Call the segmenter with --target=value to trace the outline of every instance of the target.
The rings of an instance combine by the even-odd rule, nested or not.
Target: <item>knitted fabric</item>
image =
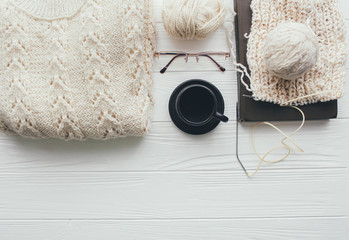
[[[155,28],[152,19],[152,11],[151,0],[4,0],[0,4],[0,131],[18,134],[26,137],[72,139],[82,140],[87,138],[100,139],[107,139],[130,135],[135,136],[142,136],[148,131],[153,103],[151,92],[152,81],[151,76],[151,66],[154,47]]]
[[[337,99],[343,95],[344,75],[346,56],[345,27],[343,18],[339,10],[336,0],[252,0],[251,6],[253,14],[251,32],[249,36],[248,45],[247,56],[249,67],[251,71],[251,82],[250,86],[253,93],[253,97],[257,100],[265,101],[280,104],[293,99],[311,94],[323,92],[327,93],[298,100],[295,104],[300,105],[314,103],[319,101],[323,102]],[[269,32],[275,28],[280,23],[291,21],[303,23],[307,24],[307,19],[311,28],[317,36],[319,47],[319,54],[316,66],[295,80],[287,81],[273,75],[267,71],[263,57],[264,42]]]

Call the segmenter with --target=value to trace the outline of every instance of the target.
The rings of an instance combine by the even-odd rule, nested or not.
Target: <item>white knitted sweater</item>
[[[129,135],[140,136],[146,133],[149,127],[152,104],[151,87],[151,61],[154,48],[155,29],[152,21],[151,0],[1,0],[0,8],[0,131],[10,133],[15,133],[27,137],[41,138],[82,139],[90,138],[99,139],[106,139]]]

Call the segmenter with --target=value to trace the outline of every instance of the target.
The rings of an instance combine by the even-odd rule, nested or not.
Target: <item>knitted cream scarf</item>
[[[90,138],[99,139],[106,139],[129,135],[140,136],[145,134],[149,128],[152,105],[151,85],[151,62],[154,45],[155,29],[152,21],[151,0],[4,0],[0,4],[0,131],[14,133],[27,137],[41,138],[82,139]]]
[[[344,19],[339,10],[336,0],[252,0],[251,7],[253,12],[251,32],[249,36],[247,56],[249,67],[251,71],[251,87],[254,99],[280,104],[300,97],[323,92],[328,92],[325,94],[321,94],[300,99],[294,103],[300,105],[337,99],[342,96],[343,92],[345,66],[346,56],[345,28]],[[314,68],[295,80],[290,81],[286,81],[274,76],[267,71],[263,59],[264,42],[269,32],[275,28],[280,22],[293,21],[303,23],[309,22],[309,24],[317,36],[319,45],[319,55],[318,60]]]

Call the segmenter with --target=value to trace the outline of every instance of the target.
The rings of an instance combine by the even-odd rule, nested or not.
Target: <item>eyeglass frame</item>
[[[159,58],[160,55],[174,55],[174,57],[167,63],[165,67],[160,70],[160,74],[161,72],[163,74],[174,60],[179,57],[184,56],[185,61],[188,62],[188,58],[191,57],[195,57],[197,62],[199,61],[199,57],[201,56],[209,58],[212,62],[214,62],[221,71],[224,72],[226,69],[222,66],[215,60],[211,57],[211,55],[222,56],[226,57],[224,58],[226,59],[231,56],[231,53],[229,52],[204,52],[192,53],[181,51],[173,51],[169,52],[163,51],[159,51],[154,53],[154,57],[155,57]]]

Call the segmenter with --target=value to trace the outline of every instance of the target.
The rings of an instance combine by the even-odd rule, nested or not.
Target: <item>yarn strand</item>
[[[243,64],[239,63],[237,63],[237,60],[235,50],[235,44],[234,37],[235,33],[234,26],[234,18],[236,14],[232,9],[228,8],[227,9],[228,13],[229,12],[228,22],[230,23],[228,27],[225,23],[224,28],[226,34],[226,38],[233,62],[233,63],[235,70],[241,73],[240,81],[245,87],[247,91],[252,92],[252,88],[245,82],[244,77],[246,76],[249,80],[251,83],[251,77],[247,70],[247,69]]]
[[[295,135],[302,129],[305,123],[306,119],[304,112],[298,107],[291,105],[295,102],[302,99],[323,94],[332,93],[336,91],[323,91],[323,92],[311,94],[293,99],[280,104],[281,107],[288,107],[296,109],[302,115],[302,120],[300,126],[296,130],[289,134],[287,134],[279,128],[273,124],[269,122],[264,121],[256,123],[252,129],[250,133],[251,144],[253,149],[254,154],[256,155],[259,160],[259,162],[254,172],[250,173],[243,165],[238,155],[238,137],[237,135],[236,153],[239,162],[243,169],[245,173],[248,177],[252,177],[257,174],[261,167],[263,163],[267,163],[274,164],[282,161],[288,158],[291,154],[291,152],[304,152],[304,150],[299,146],[296,143],[292,138]],[[255,145],[254,138],[254,134],[259,125],[266,125],[274,129],[285,137],[281,141],[281,145],[274,147],[269,150],[262,156],[258,153]],[[278,159],[270,161],[266,160],[267,156],[279,149],[286,149],[287,153],[282,157]],[[292,143],[293,147],[286,143],[285,144],[286,139]],[[238,135],[238,123],[237,125],[237,133]]]

